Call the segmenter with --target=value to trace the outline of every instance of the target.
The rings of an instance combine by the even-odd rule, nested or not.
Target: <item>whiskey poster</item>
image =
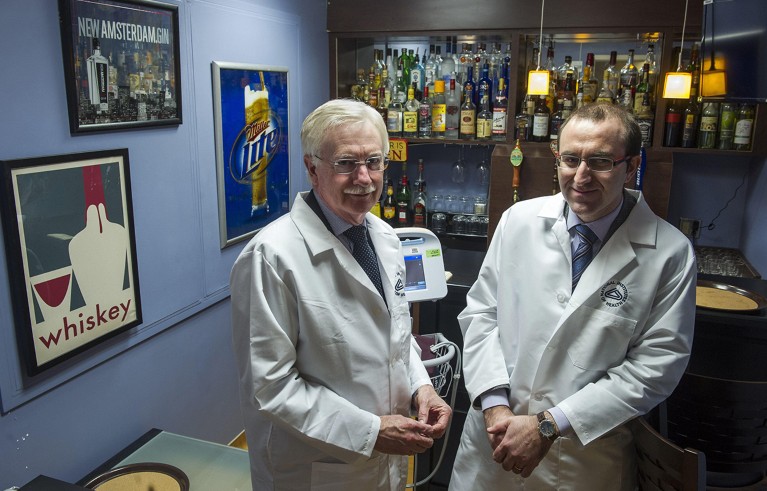
[[[219,207],[220,241],[222,248],[252,236],[258,230],[289,210],[288,99],[288,72],[286,68],[234,63],[212,62],[215,140]]]
[[[62,42],[71,133],[97,131],[143,126],[181,124],[181,95],[179,66],[178,15],[176,6],[145,0],[59,0]]]
[[[6,251],[18,341],[29,373],[33,375],[141,322],[141,316],[129,180],[127,148],[120,150],[8,161],[3,163],[1,200]]]

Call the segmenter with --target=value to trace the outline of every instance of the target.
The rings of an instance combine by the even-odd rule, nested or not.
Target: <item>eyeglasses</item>
[[[557,157],[557,167],[563,170],[576,170],[580,165],[581,161],[585,161],[590,171],[595,172],[610,172],[617,165],[630,160],[634,156],[627,156],[619,160],[614,160],[610,158],[596,156],[585,158],[586,159],[574,155],[562,154]]]
[[[388,168],[389,163],[389,159],[382,156],[373,156],[369,157],[364,161],[353,159],[342,159],[331,162],[316,155],[314,155],[317,159],[325,161],[333,164],[333,168],[336,174],[350,174],[354,172],[359,165],[366,165],[368,172],[381,172]]]

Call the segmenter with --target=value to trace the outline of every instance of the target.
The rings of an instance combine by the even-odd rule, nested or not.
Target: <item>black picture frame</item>
[[[142,322],[130,180],[128,149],[118,149],[74,154],[0,161],[0,203],[14,321],[19,352],[29,376],[34,376]]]
[[[150,0],[58,0],[67,101],[71,134],[168,125],[182,124],[182,108],[179,39],[179,18],[177,6]]]

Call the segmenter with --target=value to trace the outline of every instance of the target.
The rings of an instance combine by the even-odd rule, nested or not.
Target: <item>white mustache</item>
[[[373,193],[376,189],[375,185],[371,185],[366,187],[358,186],[351,187],[344,190],[344,194],[361,195],[366,194]]]

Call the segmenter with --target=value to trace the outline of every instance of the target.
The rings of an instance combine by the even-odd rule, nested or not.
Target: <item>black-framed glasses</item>
[[[317,158],[326,162],[332,163],[335,174],[350,174],[354,172],[359,165],[366,165],[368,172],[381,172],[388,168],[389,162],[388,158],[381,156],[372,156],[363,161],[352,159],[340,159],[336,161],[329,161],[318,156],[314,155]]]
[[[629,155],[621,159],[616,160],[606,157],[594,156],[586,158],[581,158],[580,156],[565,154],[557,155],[557,167],[563,170],[576,170],[580,165],[581,161],[585,161],[590,171],[595,172],[610,172],[617,165],[630,160],[633,156]]]

